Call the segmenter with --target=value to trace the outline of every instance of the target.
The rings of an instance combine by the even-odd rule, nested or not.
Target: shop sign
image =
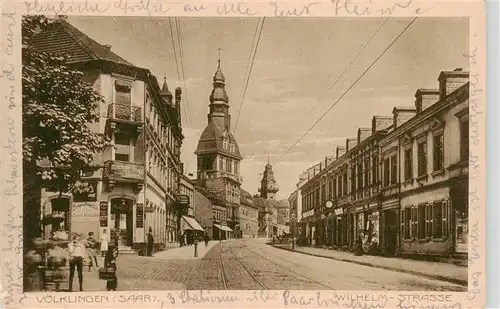
[[[302,213],[302,217],[304,218],[314,215],[314,210],[310,210],[306,212],[304,212]]]
[[[144,226],[144,208],[142,203],[138,203],[137,205],[136,203],[136,227],[139,228],[143,228]]]
[[[72,220],[79,221],[96,221],[99,217],[99,212],[98,203],[94,202],[73,202],[72,207]]]
[[[100,228],[101,227],[107,227],[108,225],[108,202],[106,201],[104,202],[100,202],[99,213]]]
[[[337,215],[338,216],[343,214],[343,209],[342,208],[339,208],[335,209],[335,215]]]
[[[189,205],[189,196],[187,195],[178,195],[178,203],[182,205]]]

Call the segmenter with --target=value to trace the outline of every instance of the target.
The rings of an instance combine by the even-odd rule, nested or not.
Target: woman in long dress
[[[104,258],[108,250],[109,244],[109,236],[106,229],[104,229],[100,239],[100,246],[101,256]]]

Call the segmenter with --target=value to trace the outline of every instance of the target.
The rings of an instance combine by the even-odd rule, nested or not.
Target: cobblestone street
[[[145,257],[126,255],[120,255],[118,259],[118,290],[213,289],[245,290],[252,289],[321,289],[354,290],[359,289],[372,290],[455,291],[465,291],[467,287],[438,280],[434,280],[415,275],[302,254],[283,250],[267,245],[263,239],[252,239],[248,240],[231,240],[220,243],[216,242],[211,244],[208,253],[201,250],[198,260],[191,257],[193,247],[183,249],[188,256],[184,258],[173,252],[178,258],[170,258],[166,252],[153,257]],[[85,273],[86,279],[84,285],[85,291],[104,290],[106,283],[90,276],[98,277],[96,273]],[[395,264],[402,261],[395,260]]]

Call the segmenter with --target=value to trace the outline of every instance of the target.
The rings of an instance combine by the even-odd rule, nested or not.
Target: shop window
[[[469,156],[469,123],[468,118],[466,119],[460,120],[460,156],[461,160],[468,160]]]
[[[55,198],[51,200],[52,213],[50,217],[52,221],[50,222],[52,225],[52,232],[60,231],[64,231],[69,233],[71,229],[70,203],[69,198]]]
[[[385,187],[389,186],[390,182],[390,162],[389,158],[386,158],[384,161],[383,165],[384,167],[384,187]]]
[[[405,149],[404,154],[404,158],[405,162],[404,163],[404,167],[405,181],[409,180],[413,178],[413,149],[411,148],[407,148],[409,149]]]
[[[439,171],[443,169],[444,161],[444,148],[443,133],[440,133],[435,135],[434,134],[433,152],[433,170],[435,171]]]
[[[427,174],[427,142],[425,141],[421,141],[423,142],[418,143],[417,147],[418,157],[418,176],[423,176]]]

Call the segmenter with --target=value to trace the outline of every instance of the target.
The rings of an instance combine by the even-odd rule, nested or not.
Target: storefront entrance
[[[383,212],[384,216],[384,221],[383,228],[384,226],[383,236],[384,246],[386,254],[391,255],[395,255],[398,245],[398,233],[399,229],[398,222],[398,216],[396,210],[387,210]]]
[[[122,246],[131,246],[133,243],[133,200],[128,199],[124,198],[116,198],[111,200],[111,223],[110,225],[113,231],[114,231],[112,236],[118,235],[119,239],[118,244]]]
[[[469,210],[468,205],[468,181],[458,181],[451,189],[452,208],[455,218],[455,227],[454,231],[455,245],[455,253],[468,253],[468,214]]]

